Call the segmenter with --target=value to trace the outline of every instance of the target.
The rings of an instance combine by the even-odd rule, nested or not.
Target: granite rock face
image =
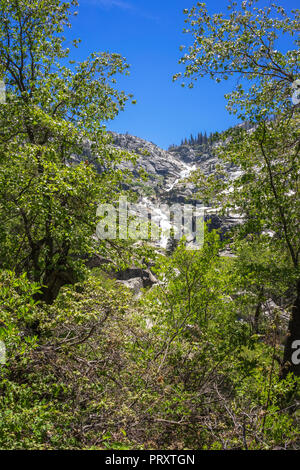
[[[143,284],[142,279],[138,278],[133,278],[129,280],[125,281],[117,281],[117,283],[126,287],[130,290],[131,290],[134,295],[138,297],[140,296],[141,290],[143,288]]]
[[[113,145],[117,148],[124,149],[138,156],[136,164],[128,162],[122,164],[124,167],[129,168],[137,175],[140,168],[146,171],[150,179],[150,183],[166,192],[179,188],[185,178],[189,176],[190,172],[199,168],[204,174],[209,175],[215,171],[218,160],[213,151],[216,144],[199,146],[183,145],[177,147],[173,147],[167,151],[160,148],[153,143],[137,137],[127,134],[118,134],[114,132],[110,132],[113,140]],[[234,176],[235,169],[228,167],[228,177]],[[193,191],[190,183],[185,189]]]
[[[121,271],[116,272],[116,278],[120,281],[130,281],[130,280],[138,278],[142,280],[142,287],[149,287],[157,283],[157,280],[153,274],[150,270],[151,269],[144,269],[132,267]]]
[[[127,134],[118,134],[110,131],[113,139],[113,145],[120,148],[125,149],[139,157],[136,166],[130,162],[123,165],[131,169],[137,173],[139,168],[143,168],[147,173],[151,179],[163,178],[163,180],[177,177],[184,168],[184,165],[180,159],[169,152],[162,149],[153,143],[137,137]]]
[[[129,168],[137,175],[140,167],[148,174],[149,178],[145,183],[144,188],[138,185],[134,188],[139,194],[142,201],[147,199],[147,203],[154,204],[165,203],[170,205],[175,204],[182,204],[186,203],[193,204],[202,203],[197,199],[196,192],[196,188],[191,182],[187,181],[187,177],[194,171],[199,169],[207,176],[214,173],[218,160],[213,151],[216,144],[211,145],[193,146],[187,144],[172,148],[167,151],[160,148],[153,143],[128,134],[119,134],[111,132],[113,139],[113,145],[118,148],[125,149],[139,157],[135,165],[127,162],[123,164],[124,167]],[[233,226],[241,223],[241,218],[237,215],[229,214],[225,217],[221,217],[215,213],[211,214],[209,210],[204,219],[211,221],[209,227],[219,229],[222,236]],[[237,173],[237,169],[228,167],[228,179],[234,179]]]
[[[202,201],[198,199],[196,187],[187,179],[195,170],[200,169],[204,175],[208,176],[215,172],[218,160],[214,152],[214,147],[217,143],[212,144],[194,145],[186,144],[178,146],[172,146],[168,151],[160,148],[153,143],[132,135],[109,132],[111,139],[111,146],[119,150],[124,150],[136,156],[136,161],[123,161],[119,166],[120,168],[129,169],[135,177],[129,187],[139,195],[139,209],[146,209],[154,218],[154,223],[163,229],[164,233],[160,241],[157,245],[165,249],[168,238],[168,231],[173,227],[170,218],[170,211],[164,209],[164,204],[170,206],[177,204],[181,205],[186,204],[201,205]],[[220,216],[216,210],[205,206],[204,216],[206,221],[210,221],[208,227],[212,229],[218,229],[223,239],[228,231],[242,221],[241,217],[236,214],[227,214],[227,216]],[[92,154],[90,142],[86,142],[81,156],[75,154],[69,164],[75,164],[87,159],[95,165],[99,172],[104,171]],[[93,266],[101,266],[109,261],[96,258],[87,260],[87,264]],[[239,173],[237,169],[228,167],[228,179],[234,179]],[[144,180],[139,177],[141,171],[147,174],[148,179]],[[188,237],[193,235],[189,233]]]

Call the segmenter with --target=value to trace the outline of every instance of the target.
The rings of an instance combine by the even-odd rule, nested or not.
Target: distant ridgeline
[[[210,145],[219,140],[222,133],[216,132],[211,132],[210,131],[209,136],[206,131],[204,133],[200,132],[196,135],[195,136],[191,134],[189,138],[185,138],[181,140],[180,145],[177,145],[173,144],[169,146],[168,150],[172,150],[179,147],[186,145],[193,146],[203,146]],[[240,125],[242,126],[247,130],[251,129],[254,126],[247,122],[244,123]]]
[[[212,132],[208,135],[207,136],[207,132],[201,133],[203,132],[199,132],[198,135],[194,136],[191,134],[189,138],[185,138],[181,140],[180,146],[187,145],[192,145],[190,146],[197,145],[204,145],[211,144],[218,139],[220,135],[218,132],[212,133]],[[170,145],[169,150],[178,146],[175,145]]]

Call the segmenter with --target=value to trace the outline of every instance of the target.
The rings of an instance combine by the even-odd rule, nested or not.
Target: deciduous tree
[[[292,268],[289,280],[294,294],[288,337],[285,348],[282,371],[283,378],[290,372],[300,376],[300,364],[292,364],[293,343],[300,338],[300,287],[299,264],[300,243],[299,160],[300,143],[299,130],[299,107],[292,98],[293,84],[299,76],[299,50],[293,46],[293,39],[300,27],[300,10],[293,11],[289,16],[283,7],[274,5],[259,9],[257,1],[251,0],[240,3],[231,2],[228,7],[228,14],[218,14],[210,15],[204,3],[199,2],[190,11],[186,10],[186,22],[190,27],[185,31],[193,36],[193,42],[180,61],[185,67],[184,78],[190,81],[190,86],[201,77],[209,76],[218,82],[233,77],[239,78],[237,86],[227,97],[229,111],[250,124],[251,129],[247,131],[241,126],[230,130],[224,137],[223,145],[219,146],[219,155],[226,164],[235,165],[241,170],[235,180],[222,185],[218,179],[218,190],[224,206],[233,208],[243,214],[245,223],[241,227],[241,235],[267,233],[269,244],[288,256]],[[291,46],[287,52],[279,50],[280,41],[284,36]],[[182,74],[176,74],[174,78],[179,79]]]

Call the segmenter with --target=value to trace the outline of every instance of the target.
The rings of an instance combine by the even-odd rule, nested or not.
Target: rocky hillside
[[[190,167],[180,156],[164,150],[153,143],[132,135],[126,134],[119,134],[111,132],[113,139],[114,146],[127,150],[132,153],[139,156],[137,164],[129,163],[124,164],[123,166],[131,169],[137,176],[141,168],[147,173],[149,180],[145,186],[149,189],[149,186],[155,190],[152,194],[170,190],[177,180],[189,173]]]
[[[168,151],[162,149],[153,143],[132,135],[126,134],[119,134],[112,132],[114,146],[130,151],[139,156],[136,166],[129,162],[123,165],[133,170],[137,174],[141,168],[148,174],[149,178],[148,187],[149,183],[162,198],[167,193],[173,194],[176,190],[180,190],[181,182],[194,170],[200,167],[204,172],[208,174],[215,170],[216,159],[212,154],[212,147],[208,145],[201,148],[194,148],[189,145],[183,145],[178,147],[174,147]],[[190,194],[191,186],[189,186],[187,195]]]
[[[155,204],[162,202],[171,204],[176,203],[197,203],[201,202],[195,197],[196,187],[185,179],[194,171],[199,168],[207,175],[213,173],[217,163],[217,159],[213,152],[214,144],[208,143],[201,145],[196,144],[192,145],[188,143],[178,146],[173,146],[167,151],[160,148],[153,143],[140,138],[127,134],[119,134],[111,132],[113,139],[113,144],[117,147],[127,150],[139,156],[137,164],[127,163],[123,165],[132,169],[137,175],[140,168],[146,171],[150,179],[145,184],[137,182],[136,190],[140,193],[142,202],[149,204]],[[223,233],[240,221],[240,217],[230,214],[226,217],[220,218],[211,208],[206,207],[206,220],[210,219],[212,228],[221,228]],[[228,178],[233,179],[239,172],[234,168],[228,168]]]

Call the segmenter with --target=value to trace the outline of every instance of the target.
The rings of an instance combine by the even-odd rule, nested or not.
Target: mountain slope
[[[141,206],[146,206],[160,216],[162,220],[166,220],[166,214],[157,206],[163,203],[172,204],[200,203],[195,185],[186,179],[193,171],[200,169],[207,177],[214,172],[218,160],[213,151],[216,143],[207,143],[202,145],[186,143],[177,147],[173,146],[167,151],[163,150],[153,143],[128,134],[119,134],[111,132],[113,139],[113,145],[119,148],[125,149],[139,156],[136,165],[127,162],[121,165],[130,169],[137,175],[141,168],[147,173],[149,178],[143,186],[138,182],[134,188],[140,195]],[[210,207],[205,207],[205,219],[210,221],[210,228],[220,229],[222,235],[235,225],[241,222],[241,217],[235,213],[220,217],[217,210]],[[234,179],[238,173],[236,168],[228,168],[228,179]]]

